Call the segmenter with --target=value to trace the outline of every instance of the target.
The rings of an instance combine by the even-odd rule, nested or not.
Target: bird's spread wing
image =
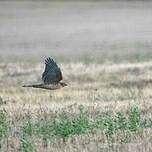
[[[62,80],[62,74],[60,69],[54,60],[50,58],[47,58],[45,61],[45,69],[42,75],[42,79],[45,85],[46,84],[56,84],[60,81]]]

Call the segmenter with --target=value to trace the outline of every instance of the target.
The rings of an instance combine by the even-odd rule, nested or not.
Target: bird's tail
[[[33,87],[33,85],[24,85],[21,87]]]
[[[43,84],[36,84],[34,85],[24,85],[21,87],[31,87],[38,88],[42,87]]]
[[[57,85],[53,85],[39,84],[36,84],[32,85],[23,85],[23,87],[29,87],[38,88],[51,90],[55,90],[60,88],[62,86]]]

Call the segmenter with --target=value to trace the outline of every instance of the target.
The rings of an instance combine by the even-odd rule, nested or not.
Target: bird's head
[[[60,82],[61,86],[63,87],[67,86],[67,84],[63,82]]]

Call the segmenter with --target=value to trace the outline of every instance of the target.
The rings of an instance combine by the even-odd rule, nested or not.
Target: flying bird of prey
[[[47,58],[45,61],[45,69],[42,75],[42,79],[43,83],[41,84],[25,85],[22,87],[28,87],[39,88],[53,90],[59,89],[63,87],[67,86],[67,84],[63,82],[61,82],[62,78],[62,73],[60,69],[54,60],[50,58]]]

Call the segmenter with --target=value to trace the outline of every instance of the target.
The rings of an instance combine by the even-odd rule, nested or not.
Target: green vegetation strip
[[[7,113],[3,111],[0,111],[0,149],[2,147],[3,139],[5,139],[7,137],[9,129],[9,121],[7,119]]]
[[[58,139],[62,138],[64,142],[66,139],[75,135],[86,134],[90,133],[94,134],[98,131],[100,131],[106,135],[108,143],[109,142],[113,142],[113,136],[117,134],[117,133],[121,131],[121,132],[125,133],[126,136],[121,139],[120,138],[120,142],[128,142],[129,140],[129,136],[133,133],[137,133],[138,131],[142,131],[142,129],[147,128],[151,128],[152,126],[152,120],[148,118],[142,118],[141,113],[141,111],[136,107],[132,107],[126,114],[122,112],[118,112],[114,115],[109,113],[104,114],[95,116],[95,118],[92,118],[84,107],[80,107],[79,111],[80,110],[79,114],[73,116],[69,116],[69,114],[63,113],[57,117],[56,118],[52,118],[42,119],[38,118],[35,120],[30,119],[26,120],[23,124],[19,129],[19,137],[23,151],[34,151],[34,143],[32,139],[34,139],[31,137],[35,137],[35,139],[41,139],[47,143],[48,140]],[[0,111],[0,138],[1,140],[7,138],[7,135],[11,134],[12,135],[13,134],[9,131],[14,129],[9,129],[12,127],[8,120],[9,119],[6,112]]]

